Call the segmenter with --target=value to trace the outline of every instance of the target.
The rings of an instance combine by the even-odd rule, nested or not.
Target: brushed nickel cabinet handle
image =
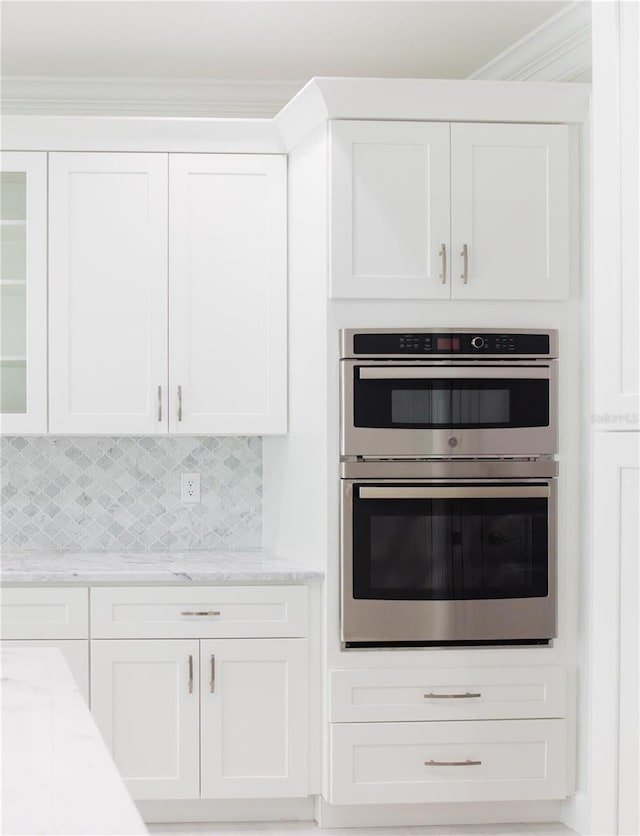
[[[162,422],[162,386],[158,384],[157,391],[157,418],[158,422]]]
[[[474,766],[483,764],[481,760],[472,760],[468,759],[464,761],[441,761],[431,760],[424,762],[424,766]]]
[[[468,284],[468,245],[464,244],[460,253],[463,259],[463,271],[461,275],[461,280],[462,278],[464,284]]]
[[[178,385],[177,389],[178,403],[178,412],[177,414],[178,422],[182,422],[183,418],[183,405],[182,386]]]
[[[443,285],[446,283],[447,269],[447,259],[446,244],[442,243],[439,253],[442,259],[442,271],[439,276]]]
[[[188,690],[189,694],[193,694],[193,656],[190,654],[188,658],[188,669],[189,673],[188,686]]]
[[[181,611],[181,616],[218,616],[222,613],[219,611]]]
[[[211,655],[210,660],[210,693],[214,694],[215,690],[215,655]]]
[[[446,694],[426,693],[423,695],[425,699],[455,699],[478,698],[482,696],[480,692],[476,693],[467,692],[459,694]]]

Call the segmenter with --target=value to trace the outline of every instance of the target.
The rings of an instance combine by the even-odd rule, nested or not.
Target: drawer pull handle
[[[190,654],[188,658],[188,671],[189,675],[188,684],[188,693],[191,694],[193,693],[193,656]]]
[[[210,660],[210,693],[214,694],[215,690],[215,655],[211,655]]]
[[[458,699],[475,698],[479,698],[483,695],[479,693],[466,692],[461,694],[445,694],[427,693],[423,695],[425,699]]]
[[[468,759],[464,761],[440,761],[432,760],[424,762],[424,766],[474,766],[483,764],[481,760],[472,760]]]
[[[218,616],[222,613],[219,611],[181,611],[181,616]]]

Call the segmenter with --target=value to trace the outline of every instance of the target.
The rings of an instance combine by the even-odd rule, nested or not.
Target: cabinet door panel
[[[197,640],[102,640],[92,642],[92,667],[91,671],[92,709],[95,719],[112,753],[117,766],[133,797],[141,799],[196,798],[199,790],[199,732],[198,723],[199,701],[199,648]]]
[[[54,433],[158,433],[166,430],[167,329],[167,156],[160,154],[81,154],[59,153],[50,156],[50,431]]]
[[[451,129],[451,197],[452,297],[463,299],[563,299],[568,291],[569,248],[568,199],[568,128],[564,126],[455,124]],[[465,244],[468,256],[466,283],[462,251]]]
[[[258,434],[286,432],[286,161],[283,157],[262,155],[174,155],[170,156],[170,429],[178,433]]]
[[[331,124],[331,297],[336,298],[449,298],[449,272],[443,273],[443,244],[449,250],[449,124],[360,122],[338,121]]]
[[[308,645],[305,639],[264,639],[252,640],[202,641],[201,776],[202,798],[298,797],[307,795],[308,789]]]
[[[0,176],[0,230],[1,234],[0,251],[0,411],[2,415],[1,431],[5,434],[45,433],[47,428],[46,369],[46,312],[47,298],[46,275],[46,187],[47,167],[46,154],[41,152],[3,152]]]

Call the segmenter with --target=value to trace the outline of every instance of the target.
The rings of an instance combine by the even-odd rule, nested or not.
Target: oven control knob
[[[485,339],[480,336],[476,336],[471,339],[471,344],[473,348],[478,349],[484,347],[485,343]]]
[[[459,444],[458,439],[454,435],[447,440],[448,445],[453,448],[454,448]]]

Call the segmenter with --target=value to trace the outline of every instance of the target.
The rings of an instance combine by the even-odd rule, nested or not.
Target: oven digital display
[[[460,337],[436,337],[436,347],[438,351],[443,351],[460,350]]]

